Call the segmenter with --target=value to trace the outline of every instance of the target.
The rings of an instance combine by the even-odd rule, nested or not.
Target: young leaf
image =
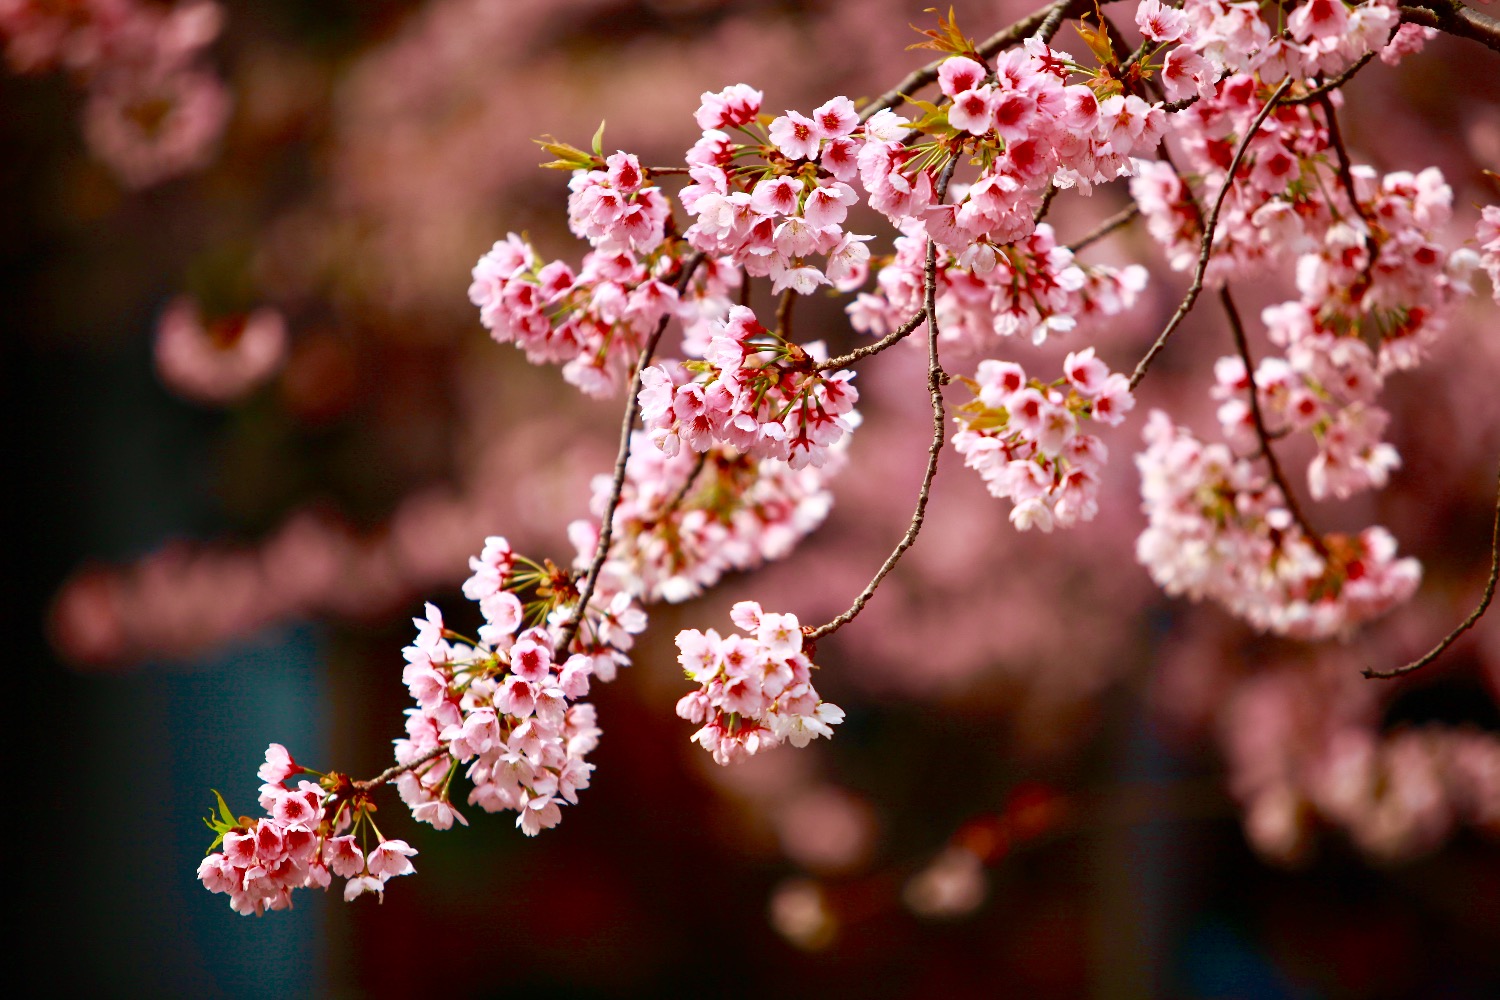
[[[595,155],[601,158],[603,157],[602,146],[602,140],[605,128],[605,121],[601,120],[601,124],[593,137],[592,146]]]

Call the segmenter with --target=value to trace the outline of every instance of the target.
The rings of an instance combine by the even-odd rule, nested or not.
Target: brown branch
[[[1192,308],[1202,290],[1207,266],[1211,255],[1213,239],[1220,211],[1250,142],[1293,81],[1290,76],[1282,81],[1252,122],[1235,151],[1211,210],[1205,221],[1198,262],[1192,283],[1182,302],[1162,332],[1136,367],[1129,382],[1130,389],[1134,390],[1145,375],[1151,363],[1165,346],[1167,341]]]
[[[1300,95],[1286,98],[1282,101],[1282,105],[1297,105],[1318,100],[1349,82],[1354,76],[1376,57],[1378,51],[1373,50],[1363,56],[1342,73]]]
[[[1038,225],[1043,221],[1060,189],[1054,183],[1049,183],[1044,193],[1043,198],[1033,217],[1033,226]]]
[[[1433,28],[1446,33],[1476,41],[1496,52],[1500,52],[1500,20],[1478,12],[1455,0],[1418,0],[1412,4],[1399,7],[1403,21]]]
[[[566,655],[584,618],[612,542],[613,518],[620,502],[631,446],[631,439],[639,409],[639,398],[644,370],[649,366],[658,344],[671,318],[670,314],[662,317],[643,347],[637,362],[621,426],[620,441],[610,493],[601,519],[600,536],[577,603],[563,629],[563,637],[557,648],[560,655]],[[685,291],[693,274],[703,259],[703,254],[695,253],[685,263],[676,283],[679,294]]]
[[[906,337],[922,324],[926,317],[925,309],[921,309],[903,325],[874,343],[862,346],[846,354],[815,365],[815,371],[825,371],[845,368],[865,358],[880,353]]]
[[[1078,240],[1066,245],[1066,249],[1076,254],[1080,250],[1102,239],[1128,224],[1140,215],[1139,205],[1133,203],[1101,224],[1095,229]]]
[[[1495,517],[1491,537],[1491,564],[1489,576],[1481,599],[1476,608],[1462,622],[1431,650],[1419,658],[1399,667],[1385,671],[1378,671],[1368,667],[1361,672],[1366,679],[1391,679],[1409,674],[1431,663],[1444,653],[1462,634],[1474,626],[1486,612],[1493,599],[1500,574],[1500,472],[1497,472],[1497,497]]]
[[[928,390],[933,412],[934,429],[923,477],[913,515],[903,536],[872,579],[847,610],[829,622],[805,633],[808,639],[814,641],[833,633],[857,617],[882,582],[916,540],[925,519],[925,512],[945,437],[945,413],[942,388],[949,378],[941,365],[938,353],[938,323],[936,309],[936,244],[930,237],[927,242],[924,270],[924,315],[927,321],[928,337]],[[939,180],[936,193],[938,204],[942,203],[957,160],[953,158],[946,166]]]
[[[790,340],[791,318],[793,307],[798,294],[789,286],[783,293],[776,310],[776,331],[783,340]]]
[[[1331,99],[1324,93],[1315,98],[1324,114],[1331,144],[1335,150],[1337,162],[1337,173],[1341,184],[1354,212],[1364,218],[1364,213],[1357,198],[1349,155],[1346,148]]]
[[[1245,368],[1249,385],[1249,403],[1254,427],[1260,444],[1261,454],[1268,466],[1273,480],[1283,495],[1287,509],[1319,555],[1326,559],[1328,551],[1320,533],[1315,530],[1301,508],[1271,444],[1272,436],[1268,433],[1260,404],[1258,387],[1255,381],[1255,365],[1249,351],[1248,342],[1239,313],[1227,285],[1219,289],[1219,297],[1228,318],[1237,351]]]
[[[449,752],[449,743],[442,743],[430,749],[417,758],[405,764],[394,765],[371,779],[354,782],[355,788],[362,791],[369,791],[395,778],[408,771],[413,770]]]

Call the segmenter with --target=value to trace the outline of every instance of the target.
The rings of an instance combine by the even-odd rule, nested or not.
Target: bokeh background
[[[1500,427],[1500,325],[1483,289],[1426,368],[1387,390],[1404,467],[1380,496],[1311,508],[1328,528],[1385,523],[1427,569],[1418,598],[1352,641],[1309,647],[1257,637],[1218,610],[1164,599],[1132,557],[1141,518],[1132,463],[1139,418],[1109,437],[1111,481],[1099,520],[1066,535],[1018,536],[972,474],[947,455],[924,536],[857,623],[820,648],[820,690],[850,713],[835,740],[720,770],[671,711],[683,690],[671,640],[680,627],[723,627],[732,601],[751,597],[814,622],[835,615],[867,580],[908,520],[929,429],[920,358],[892,350],[860,370],[864,414],[829,522],[789,560],[682,606],[657,607],[634,668],[595,693],[604,732],[594,783],[559,828],[534,840],[474,809],[469,828],[440,833],[415,825],[392,798],[381,828],[418,846],[418,876],[393,883],[382,906],[301,892],[293,912],[243,919],[195,882],[213,787],[250,812],[261,754],[272,739],[317,765],[369,776],[385,766],[407,702],[399,653],[424,598],[463,621],[465,558],[496,532],[533,557],[571,558],[565,525],[586,514],[589,477],[609,467],[619,416],[487,338],[464,294],[473,260],[506,231],[525,231],[548,254],[579,255],[565,228],[565,175],[535,169],[542,132],[582,145],[604,119],[607,143],[671,164],[693,140],[698,93],[743,81],[764,89],[768,109],[810,108],[835,94],[876,95],[925,58],[904,49],[931,17],[915,1],[642,0],[224,2],[221,31],[181,27],[203,120],[163,118],[188,106],[105,100],[136,79],[91,63],[12,60],[0,77],[0,253],[12,493],[22,518],[6,536],[17,625],[12,864],[22,870],[21,960],[60,996],[657,996],[665,992],[890,996],[1492,997],[1500,994],[1500,628],[1488,619],[1430,669],[1398,685],[1373,686],[1357,673],[1419,654],[1471,608],[1483,585]],[[1472,235],[1475,206],[1500,195],[1481,172],[1500,165],[1500,97],[1480,47],[1441,39],[1394,71],[1375,65],[1350,86],[1343,127],[1357,159],[1387,170],[1440,166],[1455,190],[1454,244]],[[1231,342],[1205,309],[1183,328],[1140,395],[1200,429],[1213,426],[1207,372]],[[1098,345],[1114,369],[1131,366],[1184,287],[1137,228],[1090,249],[1088,259],[1150,266],[1151,291]],[[252,338],[232,317],[274,309],[265,362],[227,371],[162,346],[185,301],[206,317],[188,332],[224,347]],[[1054,208],[1059,235],[1074,239],[1125,203],[1113,187]],[[981,38],[1029,9],[1008,0],[954,4],[965,30]],[[1332,811],[1317,783],[1362,753],[1377,777]],[[836,347],[852,342],[835,301],[797,312]],[[142,140],[180,122],[194,147],[172,159]],[[1247,315],[1286,295],[1272,280],[1240,291]],[[1002,345],[1022,362],[1078,345]]]

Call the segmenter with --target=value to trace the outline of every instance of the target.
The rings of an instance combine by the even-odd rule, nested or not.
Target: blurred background
[[[920,358],[891,350],[859,371],[864,416],[828,523],[789,560],[681,606],[657,606],[633,668],[594,694],[604,732],[594,782],[559,828],[530,841],[505,818],[467,809],[473,826],[440,833],[413,823],[392,794],[381,828],[416,845],[418,877],[393,882],[383,904],[299,892],[295,911],[247,920],[197,884],[213,788],[251,812],[265,744],[283,742],[299,760],[368,777],[386,766],[407,703],[399,655],[425,598],[463,622],[466,560],[493,533],[535,558],[571,559],[566,523],[587,514],[588,480],[611,465],[619,415],[486,337],[465,294],[472,262],[507,231],[526,232],[545,254],[579,258],[565,225],[566,174],[535,169],[542,132],[582,145],[605,119],[606,143],[670,165],[694,139],[698,94],[742,81],[764,89],[770,112],[882,92],[929,54],[903,51],[933,15],[899,0],[364,0],[161,5],[133,0],[49,4],[0,2],[7,66],[0,74],[0,258],[12,476],[23,520],[6,536],[20,633],[17,767],[31,772],[15,805],[25,965],[61,996],[657,996],[672,988],[720,995],[1350,997],[1500,996],[1500,627],[1488,618],[1435,665],[1399,684],[1373,685],[1357,672],[1420,654],[1469,611],[1483,588],[1500,432],[1500,328],[1484,287],[1423,371],[1394,378],[1385,396],[1404,466],[1380,495],[1310,509],[1328,529],[1385,523],[1427,572],[1418,598],[1351,641],[1310,647],[1256,636],[1217,609],[1164,599],[1132,555],[1143,521],[1130,454],[1151,405],[1210,430],[1209,367],[1231,344],[1212,311],[1191,317],[1144,385],[1133,419],[1105,440],[1114,453],[1100,518],[1067,534],[1017,535],[976,477],[946,455],[923,538],[856,623],[819,648],[820,690],[850,713],[835,740],[718,769],[671,710],[684,690],[671,639],[681,627],[722,628],[736,599],[826,621],[857,593],[905,527],[930,429]],[[1376,64],[1350,85],[1342,124],[1356,160],[1389,170],[1440,166],[1456,193],[1451,246],[1472,236],[1476,205],[1497,199],[1481,170],[1500,166],[1500,105],[1487,52],[1441,38],[1393,71]],[[1148,265],[1153,284],[1134,311],[1094,340],[1113,369],[1132,366],[1185,287],[1138,227],[1089,249],[1086,260]],[[1059,238],[1073,240],[1126,203],[1119,184],[1054,207]],[[1019,0],[955,3],[961,27],[982,38],[1030,10]],[[836,300],[799,305],[800,329],[852,344]],[[1284,276],[1239,291],[1246,315],[1288,296]],[[1083,345],[1000,345],[1023,364]]]

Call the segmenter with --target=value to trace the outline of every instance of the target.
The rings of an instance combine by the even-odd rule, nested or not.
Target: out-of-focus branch
[[[1433,28],[1446,33],[1476,41],[1496,52],[1500,52],[1500,20],[1478,12],[1455,0],[1418,0],[1412,4],[1400,6],[1400,10],[1403,21]]]
[[[1249,385],[1249,403],[1253,424],[1260,444],[1261,454],[1268,466],[1271,476],[1283,495],[1287,509],[1319,555],[1326,558],[1329,553],[1320,533],[1315,530],[1301,508],[1271,444],[1272,438],[1266,428],[1254,375],[1255,368],[1240,315],[1227,285],[1219,290],[1219,296],[1229,322],[1237,351],[1245,368]]]
[[[1393,679],[1416,671],[1431,663],[1444,653],[1462,634],[1474,626],[1486,612],[1493,599],[1500,574],[1500,470],[1497,470],[1497,493],[1496,508],[1491,538],[1491,564],[1489,576],[1481,600],[1474,610],[1452,631],[1434,647],[1421,657],[1394,669],[1383,671],[1367,668],[1361,672],[1366,679]]]
[[[941,390],[949,378],[941,365],[938,353],[938,323],[936,309],[936,243],[928,238],[924,271],[924,315],[927,321],[928,343],[928,362],[927,383],[933,414],[933,434],[914,512],[903,536],[872,579],[847,610],[829,622],[806,632],[808,640],[814,641],[831,634],[857,617],[884,579],[916,540],[925,519],[925,512],[945,437],[946,414]],[[953,158],[945,167],[936,189],[938,203],[942,203],[957,160]]]
[[[612,539],[613,518],[620,502],[631,446],[631,439],[639,408],[638,398],[642,387],[643,372],[650,364],[660,340],[671,317],[663,316],[642,348],[634,373],[621,426],[620,443],[610,492],[601,520],[599,542],[580,591],[579,599],[564,628],[562,639],[558,646],[558,654],[565,657],[585,616],[587,606],[593,595],[599,575],[606,560]],[[694,253],[685,263],[675,285],[679,294],[685,291],[704,254]]]
[[[1137,204],[1133,203],[1126,208],[1102,223],[1092,231],[1079,239],[1067,245],[1068,250],[1075,253],[1084,248],[1102,239],[1128,224],[1140,215],[1140,210]]]
[[[1279,85],[1247,129],[1236,149],[1210,212],[1204,221],[1199,257],[1192,283],[1182,302],[1152,346],[1138,364],[1131,376],[1129,386],[1133,391],[1145,375],[1150,365],[1192,308],[1202,290],[1219,214],[1235,176],[1251,141],[1293,81],[1288,76]]]

